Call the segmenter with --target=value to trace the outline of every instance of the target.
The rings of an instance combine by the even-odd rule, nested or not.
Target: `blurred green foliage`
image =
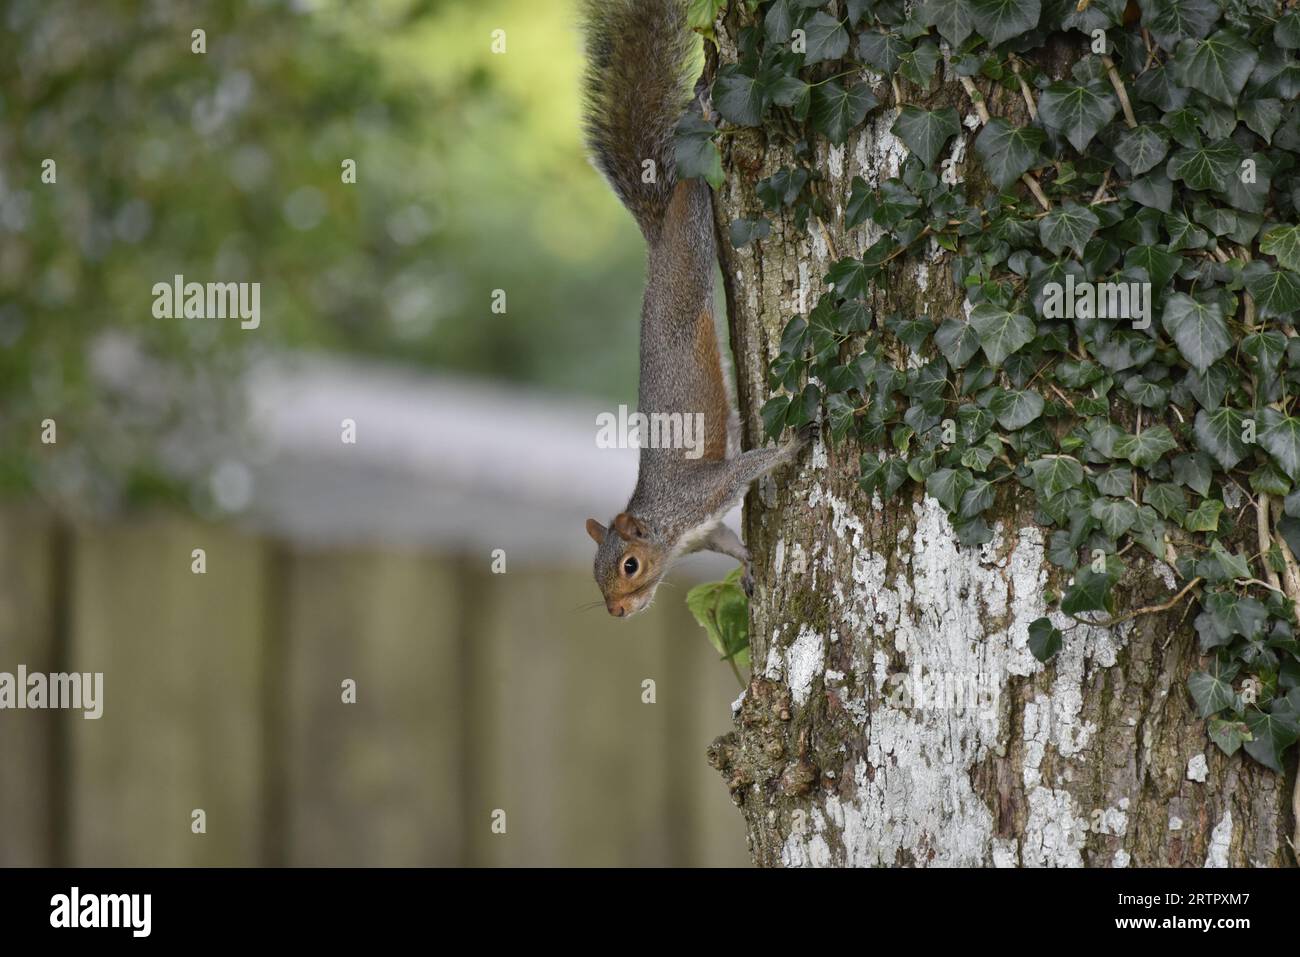
[[[519,0],[370,0],[364,4],[267,0],[180,3],[163,0],[7,0],[0,13],[0,490],[35,489],[51,497],[109,502],[160,491],[158,475],[176,475],[182,436],[219,429],[239,417],[233,384],[250,354],[286,347],[351,352],[628,400],[634,393],[642,248],[635,228],[586,162],[578,137],[577,92],[580,52],[572,3]],[[154,319],[151,287],[180,273],[189,281],[261,282],[261,327],[242,332],[236,320]],[[58,446],[40,444],[40,422],[58,421]],[[342,183],[343,160],[356,160],[357,184]],[[490,310],[496,288],[508,295],[505,316]],[[206,53],[192,53],[192,30],[206,32]],[[492,31],[505,30],[506,53],[492,53]],[[55,160],[56,183],[41,182],[45,159]]]

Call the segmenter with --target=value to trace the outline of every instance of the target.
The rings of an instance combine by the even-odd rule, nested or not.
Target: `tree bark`
[[[1292,784],[1241,754],[1226,758],[1210,741],[1185,686],[1189,673],[1202,666],[1185,599],[1166,613],[1145,615],[1108,629],[1050,616],[1065,635],[1063,649],[1044,667],[1028,649],[1028,624],[1047,613],[1046,592],[1067,582],[1045,557],[1046,532],[1034,522],[1031,492],[1007,487],[998,502],[995,539],[983,548],[960,547],[941,505],[908,487],[890,502],[867,496],[857,486],[861,448],[819,441],[801,463],[760,484],[746,502],[746,536],[758,586],[751,603],[752,679],[736,715],[735,728],[709,750],[745,819],[752,856],[759,865],[1202,866],[1292,865]],[[759,409],[769,395],[765,374],[788,318],[811,310],[837,257],[861,255],[880,233],[871,223],[846,233],[839,228],[854,176],[874,185],[897,174],[908,150],[890,131],[897,107],[879,111],[840,148],[819,141],[815,162],[835,215],[797,230],[791,216],[772,215],[771,236],[735,250],[724,236],[732,219],[761,214],[755,183],[796,162],[792,152],[762,130],[741,130],[723,139],[724,186],[714,194],[746,446],[762,445]],[[963,299],[943,250],[933,244],[896,261],[871,296],[877,316],[897,310],[959,316]],[[1120,587],[1121,610],[1166,602],[1178,589],[1170,567],[1135,556]],[[953,105],[968,122],[952,153],[965,176],[975,110],[952,74],[916,105]],[[717,36],[723,61],[736,58],[732,36],[723,28]],[[1016,105],[1003,97],[996,112],[1008,116]]]

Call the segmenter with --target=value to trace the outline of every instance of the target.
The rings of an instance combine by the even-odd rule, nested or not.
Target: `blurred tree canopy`
[[[9,0],[0,7],[0,472],[0,491],[35,490],[51,498],[108,504],[183,489],[160,476],[203,476],[210,463],[185,461],[187,435],[218,431],[239,418],[233,384],[251,354],[285,347],[365,354],[627,400],[634,394],[642,247],[634,227],[587,164],[579,144],[576,87],[580,60],[572,4],[505,0],[371,0],[367,3],[210,0]],[[154,318],[152,287],[178,274],[188,281],[261,283],[261,326],[242,331],[237,320]],[[41,445],[41,421],[57,421],[58,445]],[[490,310],[497,288],[508,296],[504,316]],[[506,52],[492,52],[492,31],[505,30]],[[356,162],[356,184],[343,183],[342,163]],[[205,32],[206,53],[191,52],[195,29]],[[54,183],[42,180],[46,160],[54,160]]]

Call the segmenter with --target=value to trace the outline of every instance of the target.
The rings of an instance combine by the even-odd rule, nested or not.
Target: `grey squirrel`
[[[735,558],[745,566],[743,585],[752,594],[748,552],[738,536],[721,522],[755,479],[793,458],[808,440],[810,429],[776,447],[740,452],[738,419],[724,378],[714,323],[715,226],[708,185],[700,180],[677,181],[672,133],[689,103],[692,33],[685,20],[685,0],[583,0],[582,15],[588,61],[583,83],[585,136],[593,162],[637,221],[648,245],[648,275],[641,316],[638,412],[704,416],[704,452],[691,459],[684,448],[651,448],[641,444],[637,485],[625,509],[606,526],[590,518],[585,527],[597,544],[593,573],[611,615],[627,617],[647,607],[673,559],[695,551],[712,550]]]

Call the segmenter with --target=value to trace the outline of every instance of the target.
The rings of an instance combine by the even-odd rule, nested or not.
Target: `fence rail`
[[[0,672],[103,672],[103,716],[89,721],[76,711],[0,710],[0,865],[686,865],[746,863],[742,824],[703,753],[710,739],[730,726],[727,705],[738,689],[684,608],[681,589],[665,587],[653,612],[615,623],[601,609],[578,611],[596,595],[586,569],[527,565],[492,574],[490,557],[376,549],[314,548],[165,514],[106,524],[66,525],[37,510],[0,507]],[[206,571],[192,571],[192,550],[204,549]],[[643,681],[654,680],[655,703],[643,703]],[[346,679],[356,682],[356,703],[342,700]],[[205,834],[191,828],[195,809],[205,812]],[[497,810],[505,812],[505,834],[491,827]]]

